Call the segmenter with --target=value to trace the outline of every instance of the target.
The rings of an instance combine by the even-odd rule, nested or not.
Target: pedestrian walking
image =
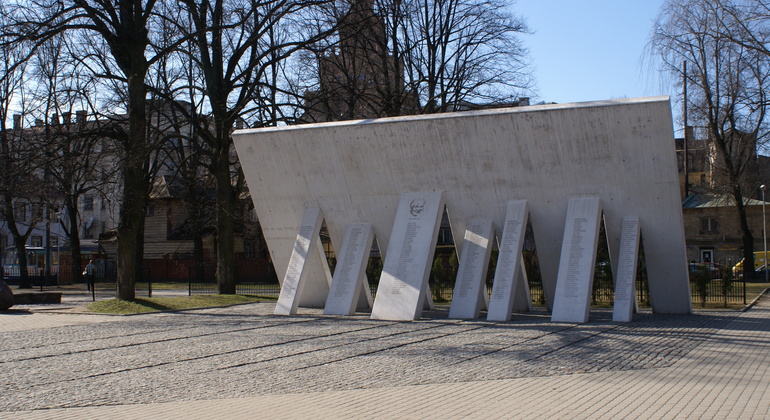
[[[87,288],[88,291],[90,291],[94,288],[95,272],[95,266],[93,260],[89,260],[89,262],[82,273],[85,277]]]

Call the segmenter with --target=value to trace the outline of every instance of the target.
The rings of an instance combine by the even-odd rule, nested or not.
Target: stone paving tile
[[[732,312],[704,312],[688,316],[638,315],[631,324],[612,323],[609,311],[592,311],[591,323],[579,325],[551,323],[543,312],[517,316],[509,323],[447,320],[445,309],[429,312],[427,318],[416,322],[371,321],[364,316],[326,317],[311,309],[290,317],[273,317],[270,303],[178,313],[127,317],[86,324],[71,324],[20,331],[0,331],[0,369],[8,373],[1,381],[0,418],[135,418],[139,417],[236,418],[416,418],[436,417],[549,418],[557,417],[594,418],[630,416],[656,418],[688,417],[694,413],[706,417],[764,418],[770,406],[762,401],[769,390],[770,312],[766,303],[744,314]]]
[[[37,329],[42,329],[60,327],[74,325],[80,325],[106,322],[119,320],[119,317],[99,315],[65,314],[38,312],[31,312],[25,309],[19,309],[14,307],[10,310],[0,312],[0,333],[26,331]]]

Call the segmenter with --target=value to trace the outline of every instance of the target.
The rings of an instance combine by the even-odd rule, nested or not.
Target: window
[[[40,236],[32,236],[31,239],[31,246],[34,247],[42,247],[42,237]]]
[[[93,239],[94,235],[94,218],[92,215],[83,225],[83,238],[86,239]]]
[[[701,220],[701,233],[718,233],[718,221],[716,217],[702,217]]]
[[[83,199],[84,203],[83,208],[86,211],[93,210],[94,208],[94,199],[93,195],[89,194],[86,194]]]
[[[245,240],[243,245],[244,247],[244,257],[247,259],[254,259],[256,256],[255,249],[255,245],[254,241],[249,240]]]
[[[437,240],[437,245],[453,245],[454,243],[452,233],[450,228],[446,227],[442,227],[439,231],[438,242]]]
[[[14,204],[13,212],[14,218],[17,222],[23,222],[27,221],[28,213],[28,203],[18,202]]]
[[[151,217],[154,216],[154,205],[151,203],[147,205],[146,211],[146,215],[147,217]]]
[[[50,246],[53,247],[58,247],[59,245],[59,238],[57,237],[52,237],[54,236],[50,237]]]

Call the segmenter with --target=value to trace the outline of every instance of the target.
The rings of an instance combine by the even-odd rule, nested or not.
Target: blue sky
[[[539,101],[563,103],[630,97],[665,95],[673,95],[672,86],[662,86],[656,68],[650,66],[644,56],[644,52],[654,20],[664,0],[516,0],[512,11],[524,18],[533,34],[520,36],[530,51]]]

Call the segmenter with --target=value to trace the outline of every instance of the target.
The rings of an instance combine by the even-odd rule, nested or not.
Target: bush
[[[708,294],[708,285],[710,281],[710,275],[707,267],[703,266],[698,266],[691,269],[693,270],[692,281],[695,288],[697,294],[700,298],[701,302],[701,307],[705,307]]]

